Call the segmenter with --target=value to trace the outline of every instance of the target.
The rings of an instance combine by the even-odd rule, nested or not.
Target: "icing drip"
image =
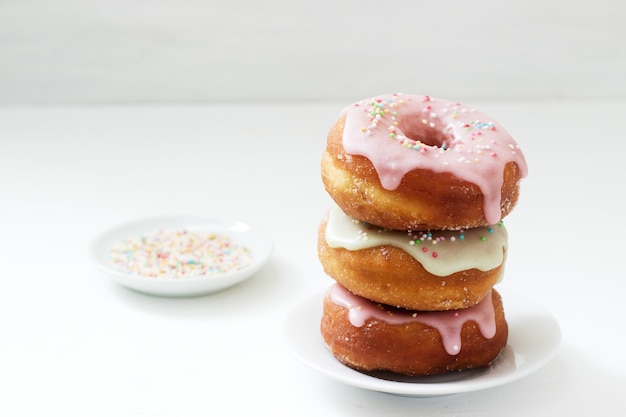
[[[339,247],[349,250],[360,250],[385,245],[390,245],[405,251],[415,258],[429,273],[439,276],[447,276],[454,273],[474,268],[483,271],[487,271],[497,267],[505,261],[505,251],[508,245],[508,234],[502,222],[490,227],[483,227],[457,231],[409,232],[383,229],[370,224],[358,221],[342,212],[340,208],[334,205],[329,210],[325,236],[328,245],[335,248]]]
[[[391,94],[358,102],[342,111],[346,117],[342,141],[346,152],[367,157],[375,167],[383,187],[390,190],[396,189],[406,173],[416,169],[425,169],[437,172],[449,172],[461,179],[477,185],[481,190],[484,197],[483,209],[487,222],[495,225],[501,218],[500,201],[504,167],[509,162],[516,162],[523,178],[527,175],[527,166],[523,155],[514,139],[497,123],[484,114],[459,104],[426,96]]]
[[[462,350],[461,333],[463,325],[469,321],[474,321],[478,326],[481,333],[485,338],[490,339],[496,335],[495,314],[492,301],[492,292],[490,291],[481,302],[467,309],[440,311],[435,312],[429,311],[410,311],[375,303],[362,297],[356,296],[339,284],[334,284],[330,290],[331,300],[337,305],[348,309],[349,319],[352,325],[356,327],[362,327],[369,320],[379,320],[392,325],[399,325],[417,322],[436,329],[440,333],[446,352],[451,355],[456,355]]]

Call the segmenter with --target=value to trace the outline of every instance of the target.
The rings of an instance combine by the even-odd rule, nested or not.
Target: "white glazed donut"
[[[493,226],[454,231],[410,232],[382,229],[356,220],[346,215],[336,206],[332,206],[328,214],[320,224],[318,236],[318,256],[326,274],[355,294],[376,302],[414,310],[445,310],[466,308],[478,303],[503,276],[509,237],[502,221]]]

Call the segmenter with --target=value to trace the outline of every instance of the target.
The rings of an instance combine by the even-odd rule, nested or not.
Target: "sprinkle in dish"
[[[169,297],[186,297],[203,295],[219,291],[244,281],[259,271],[268,261],[273,251],[273,241],[270,235],[261,228],[239,220],[217,217],[191,216],[170,216],[136,221],[113,227],[96,238],[91,245],[91,256],[97,268],[109,278],[126,287],[146,294]]]
[[[113,245],[110,253],[112,263],[126,273],[156,278],[183,278],[197,276],[207,276],[227,273],[239,270],[249,265],[253,259],[249,248],[238,244],[235,240],[224,234],[190,231],[185,229],[175,230],[160,229],[149,233],[130,237]]]

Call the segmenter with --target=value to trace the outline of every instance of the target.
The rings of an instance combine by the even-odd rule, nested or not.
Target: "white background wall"
[[[353,100],[393,91],[434,95],[453,99],[626,97],[626,2],[621,0],[485,0],[481,1],[367,0],[231,0],[0,0],[0,105],[37,104],[167,102],[191,102],[245,100]]]

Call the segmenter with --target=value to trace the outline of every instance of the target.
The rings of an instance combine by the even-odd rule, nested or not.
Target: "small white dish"
[[[470,392],[500,386],[520,379],[539,369],[553,358],[559,349],[561,337],[560,328],[554,317],[543,307],[528,297],[510,290],[498,289],[502,296],[509,329],[508,344],[496,361],[486,368],[427,377],[407,377],[385,372],[367,374],[356,371],[340,363],[330,352],[323,342],[319,328],[322,313],[324,293],[309,298],[295,308],[287,318],[286,327],[287,343],[294,356],[308,366],[342,383],[365,389],[399,395],[418,397],[429,397]]]
[[[122,224],[103,233],[92,242],[90,249],[91,256],[99,270],[118,283],[134,290],[153,295],[172,297],[188,297],[208,294],[228,288],[249,278],[261,269],[269,259],[273,250],[273,241],[270,235],[260,228],[238,220],[196,216],[171,216],[143,220]],[[215,233],[226,237],[241,246],[249,249],[252,258],[249,264],[238,270],[194,276],[180,277],[150,277],[126,272],[111,260],[111,249],[118,243],[131,237],[153,232],[157,230],[184,230],[196,232]]]

